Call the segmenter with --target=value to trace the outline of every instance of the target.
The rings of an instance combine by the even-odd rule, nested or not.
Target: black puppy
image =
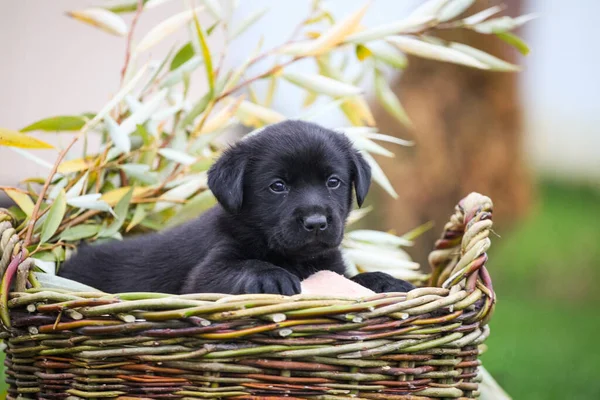
[[[249,293],[271,293],[289,295],[300,293],[300,281],[320,270],[330,270],[344,275],[345,269],[339,248],[343,235],[345,221],[351,209],[353,186],[356,192],[358,206],[362,205],[370,185],[370,167],[345,136],[310,123],[295,121],[287,121],[267,127],[260,133],[239,142],[227,150],[208,172],[208,184],[220,204],[193,221],[167,231],[99,245],[83,246],[61,269],[59,275],[87,284],[107,292],[147,291],[173,293],[209,292],[238,294]],[[383,273],[361,273],[352,280],[377,292],[410,290],[412,285]]]

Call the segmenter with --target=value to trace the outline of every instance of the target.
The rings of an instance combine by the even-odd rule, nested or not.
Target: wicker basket
[[[30,262],[23,260],[12,227],[1,232],[3,288],[9,288],[15,276],[14,291],[8,297],[9,328],[6,320],[1,334],[7,343],[6,356],[8,399],[116,398],[121,399],[339,399],[403,399],[478,398],[478,347],[490,333],[487,325],[496,301],[486,266],[493,203],[487,197],[473,193],[461,201],[430,257],[433,269],[431,287],[418,288],[408,293],[386,293],[363,299],[304,296],[198,294],[177,296],[147,293],[112,295],[101,293],[76,293],[38,288],[26,289]]]

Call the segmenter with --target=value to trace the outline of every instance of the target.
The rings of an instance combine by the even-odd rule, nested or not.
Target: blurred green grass
[[[506,391],[515,399],[535,400],[600,399],[600,381],[597,376],[600,366],[597,338],[600,330],[599,295],[597,287],[600,282],[600,190],[591,187],[544,181],[540,186],[538,203],[528,218],[506,233],[500,232],[501,238],[492,238],[489,267],[498,297],[496,312],[491,323],[491,335],[487,342],[489,350],[482,358],[485,366]]]
[[[590,187],[543,181],[539,187],[539,201],[529,217],[508,231],[499,233],[501,238],[493,237],[489,266],[499,298],[497,309],[491,324],[492,333],[487,342],[489,349],[482,359],[486,367],[509,394],[516,400],[529,400],[600,399],[600,381],[597,376],[600,366],[597,338],[600,331],[600,314],[597,307],[600,302],[600,292],[596,289],[600,281],[600,191]]]

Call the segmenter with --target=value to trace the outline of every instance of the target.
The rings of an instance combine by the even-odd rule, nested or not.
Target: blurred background
[[[369,199],[375,207],[368,227],[405,232],[430,220],[436,226],[420,238],[410,254],[426,267],[426,257],[458,199],[475,190],[493,198],[497,237],[492,238],[489,266],[499,299],[483,364],[514,399],[600,399],[599,365],[596,339],[600,330],[600,301],[600,185],[600,78],[600,53],[596,41],[600,1],[582,0],[575,3],[556,0],[479,0],[475,7],[480,9],[504,3],[510,16],[533,12],[540,16],[518,32],[533,49],[528,57],[521,56],[495,37],[448,31],[447,38],[466,43],[523,66],[522,74],[484,72],[459,66],[411,58],[407,71],[389,78],[417,129],[407,132],[373,104],[380,131],[416,141],[413,148],[393,148],[396,158],[379,160],[400,196],[396,201],[375,188]],[[66,17],[64,11],[96,5],[102,1],[64,0],[47,1],[0,1],[0,126],[17,129],[47,116],[85,112],[99,109],[118,88],[126,40],[97,31]],[[230,67],[240,64],[261,35],[267,47],[278,44],[309,6],[308,1],[253,0],[240,3],[238,13],[249,13],[266,6],[271,11],[232,46],[227,61]],[[22,179],[46,172],[8,148],[0,148],[0,185],[15,185]],[[372,26],[401,18],[420,4],[421,0],[375,0],[363,23]],[[171,2],[143,14],[136,37],[182,8],[180,2]],[[291,86],[282,85],[274,106],[289,117],[300,113],[302,101]],[[337,17],[365,3],[358,0],[331,0],[326,3]],[[317,121],[328,127],[344,126],[343,114],[330,113]],[[164,54],[179,38],[175,34],[170,43],[162,43],[152,51]],[[38,151],[39,156],[53,162],[57,153],[53,151]],[[44,140],[62,144],[68,138],[44,136]],[[218,50],[223,41],[216,34],[210,48]],[[203,92],[202,80],[197,80],[191,94]],[[1,197],[0,204],[8,204],[8,198]]]

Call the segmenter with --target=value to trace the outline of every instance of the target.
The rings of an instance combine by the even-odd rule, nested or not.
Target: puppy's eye
[[[334,189],[339,187],[341,183],[341,180],[335,177],[332,177],[328,179],[327,183],[327,187],[330,188]]]
[[[274,192],[279,193],[283,192],[287,190],[287,187],[283,181],[275,181],[270,185],[270,189]]]

